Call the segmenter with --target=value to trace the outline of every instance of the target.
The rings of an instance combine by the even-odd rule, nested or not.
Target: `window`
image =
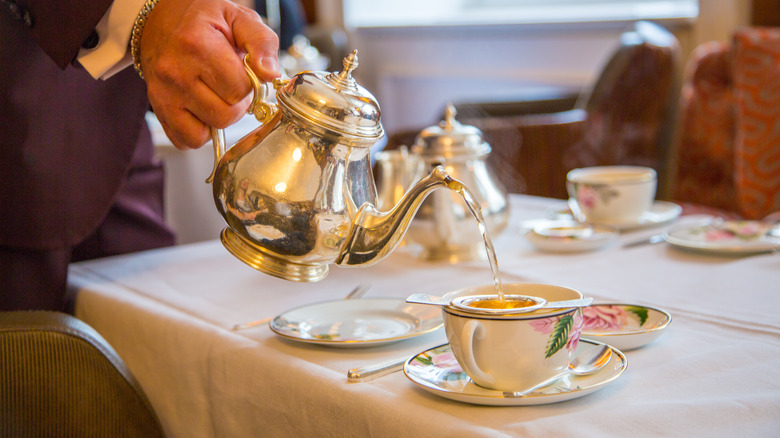
[[[460,0],[343,0],[345,25],[352,28],[373,27],[426,26],[497,25],[576,23],[622,21],[631,21],[643,19],[656,19],[691,20],[698,16],[698,0]]]

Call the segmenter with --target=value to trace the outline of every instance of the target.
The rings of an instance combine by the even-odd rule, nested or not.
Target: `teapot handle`
[[[253,88],[253,99],[247,111],[248,114],[254,114],[256,118],[261,125],[271,120],[278,110],[276,103],[266,101],[268,94],[268,84],[261,82],[249,66],[249,55],[245,55],[243,59],[244,66]],[[205,181],[207,183],[212,183],[215,176],[219,162],[226,149],[224,130],[212,127],[210,128],[214,153],[214,165],[211,173]]]

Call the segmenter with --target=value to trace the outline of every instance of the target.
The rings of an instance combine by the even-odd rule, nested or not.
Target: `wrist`
[[[141,40],[144,28],[149,15],[159,0],[147,0],[139,12],[133,25],[130,40],[130,49],[134,68],[141,78],[144,79],[144,76],[141,65],[140,48]]]

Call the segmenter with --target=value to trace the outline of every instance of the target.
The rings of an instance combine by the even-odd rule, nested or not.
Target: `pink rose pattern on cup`
[[[574,351],[579,341],[580,333],[583,326],[583,316],[581,311],[575,311],[574,314],[569,314],[558,317],[543,318],[534,320],[529,323],[535,330],[541,333],[550,335],[545,354],[546,359],[550,357],[564,347],[570,351]]]
[[[596,190],[592,187],[587,185],[578,185],[576,192],[576,196],[578,204],[584,208],[591,209],[594,207],[597,201],[597,194]]]
[[[618,195],[617,191],[608,187],[601,185],[594,185],[578,183],[575,183],[575,190],[577,203],[583,208],[589,210],[594,208],[600,198],[606,205],[610,199],[615,197]]]

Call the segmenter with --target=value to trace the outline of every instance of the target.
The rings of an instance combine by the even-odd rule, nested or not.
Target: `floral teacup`
[[[582,325],[582,313],[580,308],[541,309],[526,313],[492,312],[488,314],[468,311],[450,306],[443,306],[443,316],[446,334],[454,355],[463,370],[477,385],[494,390],[509,391],[523,390],[566,370],[578,343]],[[548,301],[562,301],[582,298],[582,293],[569,288],[545,284],[527,283],[503,284],[503,292],[507,295],[523,295],[543,298]],[[448,293],[442,299],[448,302],[457,297],[496,294],[495,285],[468,288]]]
[[[634,166],[602,166],[574,169],[567,174],[567,190],[569,194],[569,205],[576,218],[580,221],[616,226],[637,223],[642,215],[650,209],[655,198],[657,182],[657,176],[654,169],[646,167]]]

